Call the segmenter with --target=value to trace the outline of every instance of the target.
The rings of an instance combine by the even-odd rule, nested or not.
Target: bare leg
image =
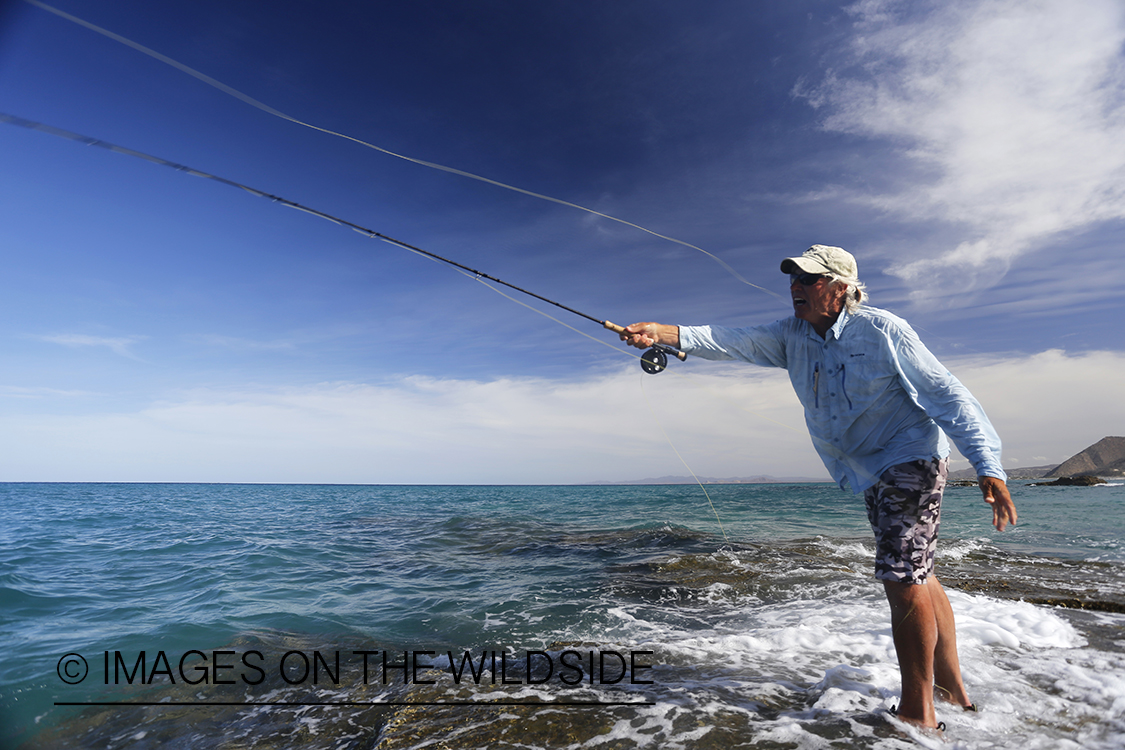
[[[901,678],[901,702],[898,708],[898,716],[906,721],[926,727],[937,727],[933,699],[934,671],[934,657],[939,639],[938,625],[928,584],[918,584],[884,581],[884,587],[890,606],[893,638],[899,662]]]
[[[957,649],[956,632],[953,611],[944,590],[936,576],[931,576],[925,586],[930,589],[930,596],[934,609],[938,631],[938,638],[934,658],[934,673],[935,687],[939,698],[962,707],[971,705],[962,680]]]
[[[931,576],[924,585],[884,581],[884,586],[890,606],[894,641],[899,660],[902,685],[902,698],[898,712],[901,719],[927,727],[937,727],[933,698],[935,685],[943,698],[962,707],[970,703],[962,681],[957,650],[954,616],[948,598],[936,577]]]

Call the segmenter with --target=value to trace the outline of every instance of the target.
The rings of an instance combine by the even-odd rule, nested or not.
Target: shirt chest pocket
[[[852,356],[844,360],[831,363],[820,374],[821,388],[827,388],[828,397],[836,399],[852,410],[861,404],[866,405],[886,391],[898,377],[897,371],[887,362],[861,354]]]

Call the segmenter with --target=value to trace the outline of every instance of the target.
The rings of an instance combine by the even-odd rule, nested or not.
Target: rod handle
[[[607,329],[619,334],[624,333],[626,328],[615,324],[607,320],[608,321],[603,321],[603,326]],[[686,361],[687,355],[681,351],[668,348],[665,350],[671,352],[681,361]]]
[[[607,329],[619,334],[624,333],[625,330],[624,327],[617,325],[609,321],[603,321],[603,326]]]

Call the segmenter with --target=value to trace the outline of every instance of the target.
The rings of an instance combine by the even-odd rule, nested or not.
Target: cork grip
[[[621,334],[625,332],[625,328],[621,326],[614,324],[609,321],[603,321],[603,326],[608,329],[616,333]],[[672,353],[681,361],[685,361],[687,356],[684,352],[669,348],[665,348],[665,351]]]

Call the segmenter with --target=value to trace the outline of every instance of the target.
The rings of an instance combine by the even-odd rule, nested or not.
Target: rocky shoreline
[[[1097,476],[1079,475],[1080,476],[1062,477],[1053,481],[1030,482],[1024,486],[1094,486],[1107,484],[1107,480]],[[978,486],[978,482],[974,480],[962,479],[952,480],[947,482],[947,486],[952,487],[974,487]],[[1010,476],[1009,483],[1012,479]]]
[[[1026,486],[1094,486],[1108,483],[1101,477],[1086,475],[1077,475],[1079,476],[1062,477],[1050,482],[1040,482],[1032,483]]]
[[[1105,478],[1118,479],[1125,477],[1125,437],[1108,436],[1056,466],[1049,465],[1006,469],[1009,483],[1015,480],[1033,480],[1029,486],[1093,486],[1107,483]],[[975,469],[969,468],[948,473],[948,486],[976,486]],[[1057,481],[1033,481],[1051,479]]]

